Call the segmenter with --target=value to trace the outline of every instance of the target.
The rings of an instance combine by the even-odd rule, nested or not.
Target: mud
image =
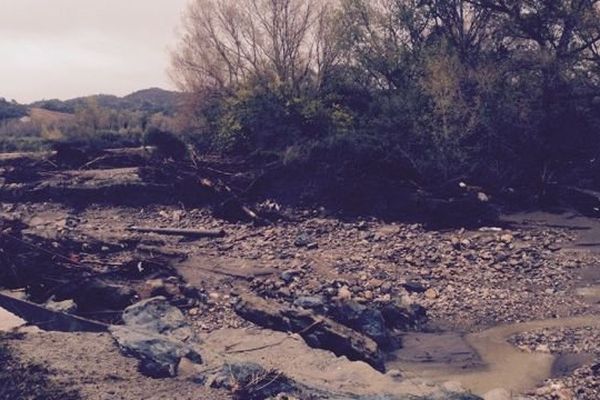
[[[443,344],[438,343],[430,348],[425,347],[422,351],[434,353],[438,349],[443,349],[443,352],[448,353],[457,348],[472,349],[472,357],[479,357],[482,363],[457,363],[452,357],[445,361],[438,353],[436,362],[402,362],[402,350],[398,354],[398,360],[387,363],[387,368],[395,368],[405,372],[410,377],[416,377],[430,379],[435,382],[457,381],[464,387],[476,394],[482,395],[496,388],[502,388],[514,393],[523,393],[536,387],[546,379],[552,377],[557,360],[554,355],[542,353],[527,353],[516,348],[508,342],[509,338],[516,334],[542,328],[555,328],[592,326],[600,329],[600,319],[596,316],[580,317],[530,322],[500,326],[480,332],[466,335],[462,341],[457,341],[455,336],[447,335],[447,341]]]

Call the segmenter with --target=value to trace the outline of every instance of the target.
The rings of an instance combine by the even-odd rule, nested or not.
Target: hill
[[[32,103],[29,107],[39,108],[62,113],[73,113],[79,108],[83,107],[90,101],[94,101],[100,106],[104,108],[116,110],[139,111],[147,113],[162,113],[171,115],[175,113],[181,94],[177,92],[169,91],[158,88],[151,88],[138,91],[122,97],[111,95],[101,94],[75,98],[63,101],[57,99],[43,100]]]

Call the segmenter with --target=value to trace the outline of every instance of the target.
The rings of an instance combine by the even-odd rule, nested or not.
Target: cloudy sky
[[[182,13],[188,0],[0,0],[0,96],[25,103],[40,99],[57,98],[64,99],[78,96],[101,93],[123,95],[139,89],[154,87],[173,88],[166,73],[169,62],[169,49],[176,45],[176,30]]]

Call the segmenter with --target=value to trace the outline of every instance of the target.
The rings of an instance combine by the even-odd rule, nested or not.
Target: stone
[[[182,312],[177,308],[170,305],[164,297],[157,297],[144,300],[129,307],[123,312],[123,320],[127,326],[135,329],[176,338],[177,340],[185,341],[193,337],[193,332],[186,320]]]
[[[314,242],[313,238],[306,234],[301,234],[297,236],[297,237],[294,241],[294,245],[297,247],[306,247],[310,245],[310,244]]]
[[[109,329],[113,337],[118,344],[121,350],[126,355],[140,359],[139,368],[140,372],[145,375],[154,378],[160,378],[173,377],[177,376],[178,368],[183,358],[187,358],[191,362],[198,364],[202,364],[202,357],[193,348],[179,340],[163,335],[154,334],[150,332],[138,331],[134,330],[129,327],[119,326],[111,326]]]
[[[484,400],[511,400],[514,398],[513,397],[510,392],[509,392],[505,389],[494,389],[484,394],[483,397]]]
[[[280,275],[281,279],[288,284],[292,282],[294,279],[299,273],[298,271],[294,270],[285,270],[287,271],[283,271]]]
[[[45,307],[50,310],[58,312],[66,313],[71,314],[77,312],[77,304],[72,300],[68,300],[57,302],[51,298],[46,304]]]
[[[427,289],[421,284],[417,282],[413,281],[408,281],[402,285],[407,291],[415,293],[422,293],[426,291]]]
[[[390,329],[395,329],[404,331],[418,328],[427,321],[427,316],[425,308],[417,304],[403,304],[398,301],[396,301],[384,305],[381,310],[387,327]]]
[[[199,353],[190,345],[185,342],[193,338],[193,331],[186,321],[182,312],[168,303],[164,297],[156,297],[139,302],[127,308],[122,315],[126,326],[110,326],[109,330],[123,353],[128,356],[140,359],[139,369],[142,374],[155,378],[173,377],[177,375],[179,365],[184,357],[193,363],[202,364],[202,359]]]
[[[395,343],[388,333],[383,315],[381,311],[377,309],[371,308],[353,301],[347,301],[333,307],[329,314],[334,320],[359,332],[374,340],[379,346],[385,349],[391,349],[395,348]]]
[[[514,239],[513,235],[509,234],[503,234],[502,236],[501,234],[500,240],[505,243],[508,244],[512,243]]]
[[[347,286],[343,286],[338,290],[337,297],[340,300],[344,300],[342,301],[349,300],[352,298],[352,293],[348,287]]]
[[[439,296],[439,294],[437,290],[433,288],[429,288],[431,289],[427,289],[424,294],[426,298],[430,300],[434,300],[438,298]]]
[[[301,296],[294,301],[294,305],[304,308],[309,309],[318,309],[324,307],[325,303],[323,297],[319,296]]]

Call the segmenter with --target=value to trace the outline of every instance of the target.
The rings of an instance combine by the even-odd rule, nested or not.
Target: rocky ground
[[[432,332],[449,331],[461,333],[477,332],[501,324],[599,314],[598,304],[578,295],[581,271],[598,265],[598,256],[592,251],[571,251],[580,231],[569,226],[531,223],[493,226],[479,229],[428,230],[422,225],[363,218],[345,219],[320,210],[278,209],[279,220],[268,225],[224,221],[207,207],[192,207],[183,204],[142,204],[135,206],[87,203],[77,206],[53,199],[5,202],[0,204],[1,216],[24,223],[23,237],[32,247],[41,246],[54,257],[69,260],[69,274],[85,266],[87,280],[95,276],[110,277],[110,284],[128,288],[128,303],[161,295],[180,308],[197,335],[206,335],[225,328],[237,329],[255,326],[235,312],[236,306],[245,295],[253,294],[280,306],[319,310],[337,302],[357,304],[354,309],[382,309],[393,303],[412,310],[422,307],[427,311],[428,321],[414,321],[409,329]],[[16,344],[17,352],[38,362],[62,366],[55,378],[62,384],[78,388],[90,398],[133,399],[140,393],[154,393],[159,399],[162,393],[176,393],[185,399],[187,386],[171,381],[147,381],[137,376],[132,365],[127,364],[114,376],[102,369],[97,375],[81,373],[104,359],[116,362],[115,348],[105,336],[68,335],[70,353],[77,354],[76,349],[95,356],[84,365],[72,360],[53,360],[51,356],[35,349],[57,347],[59,335],[49,334]],[[599,399],[597,358],[598,330],[583,328],[521,333],[510,340],[525,351],[540,351],[556,353],[592,353],[596,358],[585,361],[567,375],[550,380],[527,395],[536,399]],[[120,313],[107,307],[103,310],[95,309],[77,297],[77,290],[62,290],[56,301],[75,299],[80,315],[118,323]],[[224,231],[224,237],[203,238],[145,233],[133,230],[133,226]],[[114,382],[136,387],[129,395]],[[221,398],[222,392],[207,392],[206,398]],[[89,339],[95,347],[84,350]],[[108,393],[107,397],[97,397],[98,393]],[[137,196],[134,190],[125,195]]]
[[[540,352],[561,355],[568,355],[575,356],[586,365],[579,367],[575,366],[574,370],[569,370],[569,364],[566,365],[566,375],[548,380],[543,386],[532,392],[530,397],[536,399],[590,399],[597,398],[600,394],[600,331],[595,327],[544,329],[526,332],[513,336],[510,340],[514,345],[527,352]]]

